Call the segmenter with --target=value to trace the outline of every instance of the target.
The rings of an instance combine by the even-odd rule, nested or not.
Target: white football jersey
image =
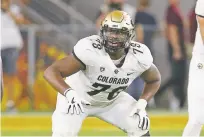
[[[199,55],[197,54],[203,54],[204,56],[204,46],[203,42],[204,43],[202,39],[200,31],[200,27],[198,23],[197,23],[198,25],[196,34],[195,43],[193,51],[193,54]],[[195,11],[196,15],[201,16],[203,16],[204,18],[204,0],[197,0]]]
[[[152,65],[153,61],[152,55],[147,47],[143,44],[136,42],[132,41],[128,52],[125,58],[123,65],[119,69],[115,66],[109,55],[105,50],[103,46],[101,46],[101,42],[100,36],[96,35],[92,35],[94,36],[87,37],[80,40],[74,47],[73,51],[73,55],[82,63],[86,66],[86,69],[78,72],[66,78],[66,81],[68,85],[78,92],[79,96],[91,102],[91,103],[96,102],[110,102],[116,99],[118,95],[121,91],[125,91],[127,87],[131,84],[134,79],[140,75],[145,71]]]

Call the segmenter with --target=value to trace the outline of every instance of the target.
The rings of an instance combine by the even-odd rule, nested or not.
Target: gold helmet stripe
[[[124,17],[123,12],[121,11],[115,10],[117,11],[114,11],[110,13],[111,21],[118,23],[121,23],[123,21]]]

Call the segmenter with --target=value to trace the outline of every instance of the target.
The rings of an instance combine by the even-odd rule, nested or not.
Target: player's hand
[[[72,90],[74,89],[69,89],[65,94],[65,96],[68,100],[68,114],[75,114],[79,115],[80,113],[84,113],[84,109],[82,103],[88,105],[90,105],[90,103],[84,100],[81,100],[77,94],[76,91]]]
[[[141,110],[137,109],[137,113],[136,111],[134,115],[137,115],[139,118],[139,122],[138,127],[143,130],[149,130],[150,124],[150,120],[148,116],[147,115],[145,110]]]
[[[149,117],[148,117],[146,112],[145,110],[147,103],[147,101],[143,99],[139,99],[132,111],[131,110],[130,116],[133,117],[136,115],[139,117],[139,122],[138,127],[143,130],[149,130],[150,126],[150,121]]]
[[[178,61],[181,60],[182,60],[183,56],[181,52],[179,51],[175,51],[173,54],[173,59]]]

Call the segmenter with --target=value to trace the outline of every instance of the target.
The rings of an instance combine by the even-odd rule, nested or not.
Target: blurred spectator
[[[26,29],[22,29],[20,32],[23,39],[23,48],[22,48],[17,61],[17,75],[19,82],[23,85],[20,91],[19,90],[20,95],[18,97],[15,101],[15,105],[18,106],[19,106],[22,101],[22,100],[27,98],[31,99],[31,95],[29,91],[28,80],[27,82],[28,68],[28,62],[27,57],[28,59],[27,52],[27,40],[28,35],[27,31],[24,30]],[[9,11],[10,11],[9,13],[13,19],[16,23],[16,24],[20,26],[23,25],[31,24],[31,23],[22,12],[21,6],[28,4],[29,0],[11,0],[10,8]]]
[[[176,111],[180,108],[184,108],[185,98],[186,98],[185,91],[186,68],[186,54],[184,42],[184,29],[183,20],[179,7],[179,1],[181,0],[169,0],[169,6],[166,13],[166,33],[168,49],[170,65],[171,65],[171,76],[169,80],[163,85],[162,85],[160,89],[156,95],[156,98],[160,97],[163,92],[169,87],[172,87],[173,89],[174,94],[177,99],[173,100],[170,101],[170,105],[171,109]],[[175,103],[179,101],[179,103]]]
[[[189,14],[189,29],[190,39],[190,43],[192,43],[193,44],[195,40],[195,36],[197,29],[196,15],[195,12],[195,5],[191,10]]]
[[[13,19],[16,23],[16,24],[20,25],[21,24],[29,24],[30,22],[22,13],[20,5],[23,5],[21,4],[25,3],[25,1],[19,0],[9,0],[10,3],[8,9],[9,7],[8,13]]]
[[[105,3],[101,6],[100,10],[97,15],[96,18],[96,26],[98,30],[100,27],[101,22],[108,13],[114,10],[122,10],[128,13],[132,18],[133,20],[134,16],[136,10],[135,7],[132,6],[124,2],[127,0],[105,0]]]
[[[156,32],[157,26],[155,17],[148,11],[148,9],[150,5],[150,0],[139,0],[138,2],[139,8],[138,6],[137,11],[135,16],[136,34],[136,41],[143,43],[148,46],[148,47],[153,55],[153,52],[154,54],[152,46],[154,33]]]
[[[19,53],[19,52],[22,47],[22,40],[19,29],[15,22],[10,14],[9,10],[10,2],[9,0],[2,0],[1,3],[1,24],[2,22],[1,29],[1,53],[3,68],[4,77],[4,81],[5,87],[6,87],[8,92],[8,96],[7,109],[8,111],[15,110],[15,106],[14,102],[13,93],[15,89],[13,81],[16,79],[16,63]]]

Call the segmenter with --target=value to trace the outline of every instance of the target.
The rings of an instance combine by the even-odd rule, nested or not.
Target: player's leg
[[[172,76],[173,74],[173,78],[175,82],[173,88],[173,90],[174,94],[179,101],[179,106],[177,107],[182,108],[183,108],[185,103],[185,90],[186,74],[186,61],[184,60],[180,60],[182,61],[174,61]]]
[[[15,86],[14,85],[14,80],[17,78],[16,71],[17,73],[16,64],[19,53],[19,50],[15,48],[10,48],[8,49],[3,49],[1,52],[3,67],[3,71],[4,75],[3,75],[5,87],[7,88],[8,96],[8,100],[6,106],[8,111],[12,111],[15,110],[14,97]]]
[[[134,118],[129,116],[134,104],[137,101],[128,94],[124,92],[121,92],[119,96],[114,103],[104,109],[104,111],[98,115],[96,116],[116,126],[126,132],[127,132],[128,136],[141,136],[145,135],[148,131],[149,130],[141,130],[138,126],[139,121],[138,117],[134,117]]]
[[[188,122],[184,130],[183,135],[184,137],[189,136],[199,136],[203,125],[204,123],[204,111],[201,107],[201,106],[199,105],[204,104],[204,99],[200,99],[196,98],[192,99],[191,97],[191,99],[189,98],[188,109],[189,113],[189,117]]]
[[[190,66],[189,76],[188,93],[188,105],[189,119],[187,124],[184,130],[183,135],[184,136],[199,136],[201,131],[202,126],[204,123],[204,108],[203,110],[201,104],[204,104],[204,83],[203,85],[204,77],[204,67],[201,65],[204,65],[204,62],[199,62],[193,58],[192,58]]]
[[[83,121],[87,116],[88,114],[86,113],[87,111],[85,107],[85,113],[81,113],[80,115],[76,115],[67,114],[68,108],[67,101],[65,97],[60,94],[58,94],[57,101],[56,109],[52,116],[52,133],[53,131],[52,137],[64,137],[73,136],[77,136],[80,129]]]

